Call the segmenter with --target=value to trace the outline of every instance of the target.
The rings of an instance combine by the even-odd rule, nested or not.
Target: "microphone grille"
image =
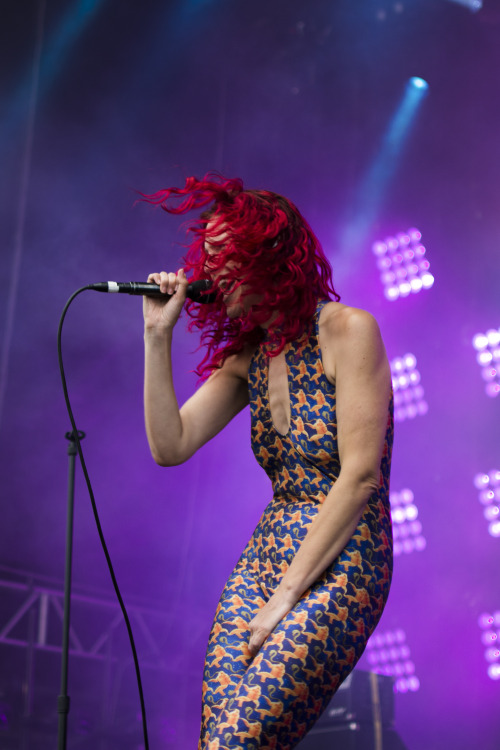
[[[202,279],[190,283],[188,287],[188,297],[193,301],[204,304],[208,304],[214,302],[216,298],[216,292],[207,293],[213,288],[213,282],[209,279]]]

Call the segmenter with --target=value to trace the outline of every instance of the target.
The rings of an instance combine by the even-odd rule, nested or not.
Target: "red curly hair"
[[[244,189],[241,179],[228,179],[216,173],[209,173],[202,180],[189,176],[183,188],[169,188],[141,198],[173,214],[183,214],[191,210],[211,206],[188,227],[193,236],[184,260],[185,272],[192,272],[192,280],[216,278],[217,294],[215,302],[201,305],[187,300],[187,310],[193,319],[188,327],[201,330],[202,344],[206,346],[206,353],[196,371],[204,379],[231,355],[240,352],[248,344],[255,345],[265,338],[265,348],[271,356],[279,355],[286,343],[301,335],[315,312],[318,299],[340,299],[333,286],[331,268],[318,240],[296,207],[288,199],[270,191]],[[226,296],[242,286],[241,302],[252,295],[260,296],[240,318],[228,318],[222,295],[222,287]],[[267,324],[267,334],[262,324]]]

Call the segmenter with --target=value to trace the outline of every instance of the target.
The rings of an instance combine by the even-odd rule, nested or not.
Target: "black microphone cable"
[[[71,295],[64,308],[59,322],[57,338],[58,354],[58,359],[65,401],[73,432],[73,436],[87,486],[94,516],[99,536],[113,584],[114,589],[124,618],[132,651],[138,687],[141,710],[142,723],[144,742],[144,750],[149,750],[149,746],[145,704],[138,658],[130,621],[118,584],[104,537],[90,480],[84,458],[78,431],[75,421],[69,398],[62,357],[62,348],[61,344],[62,330],[65,317],[70,305],[77,295],[87,290],[93,290],[94,285],[88,285],[79,289]]]

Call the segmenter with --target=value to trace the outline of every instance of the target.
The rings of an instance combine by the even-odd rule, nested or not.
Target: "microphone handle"
[[[147,282],[119,282],[109,281],[107,282],[101,282],[91,285],[91,288],[96,291],[112,293],[125,293],[130,295],[147,296],[168,300],[172,296],[161,292],[159,285]],[[199,303],[210,303],[215,301],[216,297],[216,292],[207,293],[212,287],[212,282],[207,279],[202,279],[188,284],[187,291],[188,298]]]
[[[166,299],[170,299],[172,295],[163,294],[160,290],[160,286],[154,283],[142,282],[119,282],[116,291],[120,293],[125,293],[133,295],[143,296],[160,297]],[[188,296],[190,291],[188,285]],[[109,282],[107,283],[111,284],[114,282]],[[115,291],[111,289],[108,291]]]

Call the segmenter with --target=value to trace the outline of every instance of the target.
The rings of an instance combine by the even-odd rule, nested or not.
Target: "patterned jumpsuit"
[[[338,687],[354,667],[382,613],[388,595],[392,572],[392,539],[389,502],[389,474],[393,434],[392,403],[389,410],[386,436],[380,472],[380,488],[370,499],[352,537],[346,547],[270,634],[254,659],[248,652],[249,621],[273,594],[340,470],[336,433],[335,390],[324,374],[318,340],[318,318],[324,302],[320,302],[311,325],[299,339],[288,344],[285,348],[292,420],[287,435],[280,434],[273,425],[268,398],[268,357],[259,346],[252,360],[249,375],[252,445],[255,456],[272,480],[273,496],[226,585],[219,602],[208,645],[204,675],[202,726],[199,750],[258,749],[292,750],[316,721]]]

